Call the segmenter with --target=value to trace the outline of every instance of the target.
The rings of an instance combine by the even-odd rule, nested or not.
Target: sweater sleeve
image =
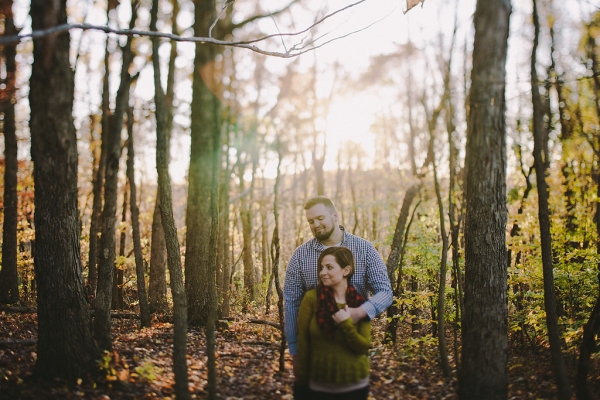
[[[371,345],[371,325],[370,321],[366,321],[364,320],[359,322],[358,326],[354,325],[351,318],[348,318],[340,323],[338,326],[345,336],[346,344],[357,354],[362,354],[367,352]]]
[[[301,384],[308,383],[310,366],[310,326],[311,320],[316,308],[316,290],[311,290],[305,294],[299,309],[297,322],[298,330],[298,347],[296,373],[296,381]]]

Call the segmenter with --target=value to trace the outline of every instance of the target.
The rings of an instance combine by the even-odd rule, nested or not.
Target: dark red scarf
[[[339,310],[335,298],[334,290],[330,287],[324,286],[321,282],[317,288],[317,309],[316,314],[317,320],[317,324],[320,329],[329,339],[333,339],[335,335],[336,324],[331,316]],[[346,293],[346,303],[348,307],[355,308],[363,304],[366,300],[349,282]]]

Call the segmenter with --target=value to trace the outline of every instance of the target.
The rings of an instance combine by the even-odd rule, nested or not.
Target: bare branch
[[[252,44],[261,42],[274,37],[291,37],[301,35],[309,31],[326,20],[338,14],[365,2],[369,0],[360,0],[326,15],[301,31],[289,33],[280,33],[268,35],[255,39],[243,41],[228,41],[215,39],[211,37],[186,37],[168,33],[148,31],[136,29],[122,29],[112,28],[108,26],[84,23],[64,24],[43,30],[36,30],[30,33],[19,35],[0,37],[0,46],[5,45],[16,44],[27,38],[36,39],[60,34],[68,31],[72,29],[91,30],[97,30],[102,32],[128,36],[141,36],[167,39],[180,42],[205,43],[243,48],[265,55],[283,58],[291,58],[316,49],[334,41],[351,35],[366,29],[379,21],[374,22],[363,28],[330,40],[319,45],[308,48],[298,43],[285,52],[269,51],[258,47]]]

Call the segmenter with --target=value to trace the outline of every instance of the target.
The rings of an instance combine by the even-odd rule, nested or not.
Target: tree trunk
[[[167,253],[166,246],[160,213],[160,195],[158,187],[153,215],[149,283],[149,308],[151,313],[157,312],[162,313],[168,312],[166,275],[167,263]],[[172,128],[173,111],[175,60],[177,56],[177,41],[170,41],[171,48],[169,64],[169,68],[167,76],[167,88],[165,97],[166,105],[166,126],[167,144],[166,155],[170,160],[170,140]],[[179,7],[178,0],[171,0],[173,9],[171,18],[172,30],[172,34],[178,34],[177,23],[177,19],[179,12]]]
[[[88,297],[92,299],[92,305],[95,304],[95,298],[97,286],[98,264],[98,236],[101,223],[103,203],[102,198],[102,194],[106,169],[108,134],[110,123],[110,101],[109,99],[110,91],[109,85],[110,65],[109,39],[107,35],[105,47],[104,68],[102,102],[101,146],[99,161],[93,176],[93,198],[92,213],[90,219],[89,250],[88,267]],[[111,7],[107,7],[107,20],[109,18]]]
[[[278,303],[277,301],[279,322],[281,327],[281,338],[279,364],[279,371],[282,372],[285,370],[285,357],[286,339],[284,325],[283,291],[279,279],[280,248],[279,227],[278,223],[279,219],[279,206],[278,202],[279,197],[278,193],[281,178],[280,173],[282,158],[281,146],[279,142],[277,144],[278,159],[277,172],[274,187],[274,198],[273,202],[274,222],[274,227],[271,245],[272,271],[272,275],[275,284],[275,288],[278,296]]]
[[[230,304],[229,300],[230,296],[230,290],[231,260],[229,254],[230,243],[229,234],[229,177],[230,172],[229,159],[229,135],[226,131],[225,136],[224,151],[220,154],[223,159],[224,166],[221,170],[220,189],[220,193],[219,197],[220,203],[219,239],[218,244],[219,251],[217,252],[218,262],[221,272],[219,284],[219,296],[222,300],[220,311],[221,317],[229,317]]]
[[[121,82],[116,96],[115,109],[110,121],[110,127],[107,137],[107,157],[106,176],[104,188],[105,203],[102,215],[102,235],[100,241],[100,256],[98,272],[98,285],[95,303],[94,330],[96,339],[102,350],[110,350],[112,346],[110,316],[110,308],[114,270],[115,254],[115,233],[118,174],[121,145],[121,134],[124,117],[128,104],[130,86],[132,79],[128,71],[133,58],[131,49],[132,37],[128,37],[126,45],[122,49],[123,60],[121,74]],[[137,15],[138,0],[132,0],[132,15],[129,29],[133,29]]]
[[[162,222],[160,208],[160,187],[157,187],[157,193],[153,215],[152,230],[150,267],[149,276],[149,307],[151,313],[163,313],[168,311],[166,274],[167,266],[167,257],[166,244]]]
[[[0,97],[0,112],[3,116],[3,132],[5,141],[4,198],[4,218],[2,230],[2,267],[0,271],[0,304],[13,304],[19,302],[17,262],[17,207],[18,203],[17,190],[17,172],[18,168],[17,153],[17,142],[15,120],[16,88],[16,45],[7,45],[2,48],[5,62],[4,92]],[[13,0],[2,1],[0,13],[4,15],[4,35],[15,35],[19,33],[14,24],[12,9]]]
[[[74,91],[74,79],[69,60],[69,33],[64,33],[56,36],[34,40],[34,59],[30,81],[29,99],[31,110],[30,126],[31,136],[31,154],[34,165],[35,199],[36,256],[34,265],[38,287],[38,328],[37,357],[34,374],[40,377],[49,379],[57,377],[73,381],[91,371],[100,355],[94,341],[84,289],[80,257],[77,176],[77,139],[72,114]],[[47,1],[35,0],[31,3],[32,30],[43,30],[67,23],[66,0],[53,3],[58,7],[53,7]]]
[[[161,218],[165,235],[167,252],[167,263],[170,274],[171,291],[173,299],[173,322],[174,326],[173,341],[173,369],[175,377],[175,394],[178,399],[187,400],[191,398],[188,387],[187,362],[187,310],[186,297],[183,279],[180,249],[173,211],[171,185],[168,170],[168,156],[166,110],[165,97],[161,84],[159,54],[158,56],[159,42],[157,38],[152,38],[152,60],[154,71],[155,106],[157,141],[156,160],[160,198],[160,204]],[[158,0],[153,0],[152,4],[150,29],[155,32],[158,12]]]
[[[552,259],[552,240],[550,230],[547,185],[545,179],[548,158],[544,159],[544,127],[542,103],[538,83],[538,76],[536,70],[536,55],[540,28],[537,10],[537,1],[533,0],[533,17],[535,33],[531,59],[531,79],[533,110],[533,125],[534,147],[533,152],[538,194],[538,210],[543,270],[544,290],[544,303],[552,363],[560,400],[567,400],[571,398],[571,390],[561,348],[561,343],[556,306]]]
[[[576,392],[578,400],[586,400],[591,398],[587,383],[590,355],[597,350],[596,337],[600,331],[600,292],[597,299],[588,321],[584,327],[584,332],[579,352],[576,380]],[[595,53],[596,46],[595,41],[588,31],[588,55],[591,61],[592,71],[592,76],[594,77],[595,95],[594,101],[598,118],[600,118],[600,80],[598,64]],[[600,238],[600,202],[597,202],[594,218],[597,237]],[[600,198],[600,168],[596,167],[596,169],[593,173],[595,180],[597,192],[597,198]],[[597,158],[600,159],[600,146],[590,140],[590,144]],[[600,240],[597,240],[596,245],[597,254],[600,254]],[[598,279],[600,284],[600,260],[597,265],[598,273]]]
[[[209,257],[210,225],[206,222],[211,220],[210,207],[212,180],[214,138],[221,128],[220,119],[221,102],[218,96],[216,79],[214,75],[215,61],[217,50],[214,45],[204,44],[197,44],[195,53],[191,111],[191,148],[189,174],[188,198],[186,216],[187,231],[186,235],[185,280],[188,308],[188,316],[189,324],[195,326],[206,326],[209,312],[209,294],[211,290],[208,277],[215,274],[214,267],[208,264]],[[195,0],[194,36],[206,36],[210,26],[216,17],[216,9],[215,0]]]
[[[252,202],[246,198],[250,196],[248,195],[242,197],[241,204],[240,216],[242,224],[243,248],[242,249],[242,259],[244,271],[244,293],[242,303],[244,312],[248,310],[248,304],[254,300],[254,287],[255,283],[254,276],[254,267],[252,245],[253,228],[252,225]],[[243,188],[243,172],[240,176],[240,188]]]
[[[129,187],[127,180],[123,189],[123,198],[121,220],[121,224],[119,228],[119,261],[115,265],[115,272],[113,278],[113,288],[111,309],[116,310],[123,310],[124,297],[123,295],[124,273],[125,264],[124,264],[126,240],[126,221],[128,205]]]
[[[141,327],[151,327],[151,321],[145,283],[144,264],[141,243],[139,223],[139,209],[137,205],[137,197],[135,180],[133,130],[133,110],[130,106],[128,110],[127,126],[128,130],[128,139],[127,146],[128,150],[127,169],[127,177],[130,189],[130,209],[133,237],[134,253],[136,268],[137,289],[140,311]]]
[[[220,139],[220,130],[214,130],[212,155],[213,153],[213,160],[210,206],[210,231],[208,261],[209,269],[213,271],[206,278],[209,290],[208,295],[208,316],[206,328],[208,381],[207,386],[210,400],[217,400],[217,383],[218,379],[216,361],[216,342],[215,329],[218,316],[218,304],[216,279],[217,246],[219,227],[218,228],[219,216],[219,172],[221,140]]]
[[[416,212],[421,202],[419,199],[413,210],[405,230],[399,257],[397,278],[395,283],[395,287],[393,290],[393,294],[394,298],[399,299],[402,292],[402,287],[403,263],[409,232]],[[388,318],[392,318],[391,319],[386,329],[385,341],[396,344],[397,336],[398,318],[400,313],[402,312],[402,308],[399,309],[394,301],[388,309]]]
[[[443,372],[445,377],[450,377],[451,371],[448,358],[445,334],[445,293],[447,269],[448,238],[448,234],[445,228],[445,216],[443,202],[437,172],[435,157],[432,161],[433,167],[435,190],[438,204],[440,223],[440,233],[442,240],[442,248],[440,264],[439,290],[438,295],[437,310],[438,318],[437,322],[439,335],[438,337],[441,362]],[[435,138],[430,130],[431,138],[431,142]]]
[[[408,219],[410,208],[414,199],[419,192],[422,186],[421,182],[418,182],[409,187],[405,194],[397,222],[395,231],[390,250],[390,253],[387,259],[386,264],[389,279],[392,287],[395,285],[396,279],[396,271],[398,267],[403,242],[405,226]]]
[[[471,81],[465,166],[467,171],[466,184],[465,249],[465,312],[463,316],[462,365],[459,377],[459,398],[464,399],[506,399],[508,394],[507,369],[507,320],[506,287],[507,278],[505,234],[506,218],[506,185],[505,68],[511,7],[509,0],[478,0],[474,17],[475,33]]]

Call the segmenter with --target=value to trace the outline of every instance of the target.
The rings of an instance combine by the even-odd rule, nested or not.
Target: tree
[[[140,311],[141,327],[151,327],[151,321],[147,296],[145,280],[143,257],[141,243],[139,221],[139,209],[137,205],[137,193],[135,179],[134,165],[133,114],[133,109],[129,106],[127,114],[127,124],[128,136],[127,147],[128,151],[127,166],[126,172],[130,190],[130,209],[136,271],[137,289]]]
[[[4,184],[4,218],[2,230],[2,261],[0,273],[0,304],[18,303],[19,299],[17,263],[17,205],[18,201],[17,194],[17,172],[18,168],[17,153],[17,142],[15,120],[16,86],[16,45],[3,46],[5,73],[4,80],[5,88],[0,95],[0,112],[3,116],[2,123],[2,129],[4,136],[5,147]],[[4,16],[5,34],[10,35],[19,33],[14,24],[12,9],[13,0],[0,1],[0,14]]]
[[[164,232],[162,225],[160,209],[160,195],[158,186],[153,217],[152,228],[149,289],[149,298],[150,312],[164,312],[168,310],[167,297],[167,285],[166,281],[167,259],[167,253]],[[177,42],[170,42],[171,50],[167,76],[167,87],[165,96],[167,120],[166,123],[167,147],[166,154],[170,156],[170,148],[169,144],[172,130],[173,110],[175,62],[177,55]],[[179,12],[179,5],[178,0],[171,0],[173,8],[171,19],[172,29],[172,34],[177,34],[177,19]]]
[[[157,38],[152,39],[152,61],[154,73],[155,107],[157,144],[156,155],[156,162],[160,200],[161,219],[165,235],[167,254],[167,263],[170,275],[171,289],[173,300],[173,321],[174,325],[173,342],[173,369],[175,377],[175,394],[178,399],[186,400],[190,398],[188,386],[187,365],[187,310],[186,295],[184,286],[179,242],[173,214],[172,193],[170,178],[168,171],[167,114],[165,96],[161,85],[159,55],[159,42]],[[158,13],[158,0],[153,0],[151,14],[150,29],[155,32]]]
[[[38,336],[35,375],[45,378],[59,377],[74,380],[81,377],[94,368],[95,360],[99,358],[99,352],[94,341],[81,270],[79,236],[80,232],[77,197],[77,140],[72,114],[74,91],[74,79],[69,60],[70,38],[68,32],[54,37],[34,40],[34,59],[30,81],[29,101],[31,108],[30,126],[32,143],[31,153],[34,164],[36,249],[35,270],[38,287]],[[30,12],[33,29],[46,29],[66,22],[66,0],[51,3],[43,0],[33,0]]]
[[[210,228],[210,202],[212,182],[212,171],[214,166],[213,148],[214,132],[220,132],[221,128],[220,116],[221,108],[216,78],[214,72],[215,60],[218,50],[215,45],[205,44],[196,44],[192,89],[193,91],[191,109],[191,151],[190,158],[188,196],[186,215],[186,227],[185,281],[188,307],[188,320],[190,325],[199,326],[206,326],[208,315],[208,297],[210,289],[208,275],[216,273],[208,263]],[[206,35],[216,16],[216,0],[195,0],[195,15],[194,32],[196,36]]]
[[[115,239],[116,209],[119,162],[121,151],[121,132],[123,127],[124,115],[128,106],[130,86],[134,78],[129,74],[129,67],[133,59],[133,55],[131,47],[133,37],[129,37],[122,51],[123,60],[121,72],[121,81],[117,93],[114,112],[111,117],[107,137],[107,155],[106,174],[104,186],[104,206],[102,214],[102,234],[99,245],[101,249],[98,270],[98,285],[95,303],[94,330],[97,342],[102,349],[108,350],[112,349],[112,343],[110,325],[110,307],[111,303],[114,271],[115,252],[116,248]],[[138,0],[131,0],[132,14],[130,22],[130,29],[134,28],[137,17]]]
[[[506,250],[505,246],[506,206],[505,79],[505,68],[511,8],[510,0],[478,0],[474,17],[475,33],[469,102],[469,113],[467,125],[466,170],[465,261],[465,312],[463,316],[462,367],[459,376],[459,398],[464,399],[506,399],[508,390],[507,379],[507,359]]]
[[[591,354],[597,349],[596,337],[600,331],[600,294],[598,292],[594,306],[584,327],[584,332],[579,351],[576,380],[577,399],[582,400],[586,400],[590,398],[590,394],[587,382]],[[590,59],[594,86],[594,106],[597,118],[600,120],[600,68],[596,57],[597,48],[596,41],[592,34],[592,24],[590,24],[588,31],[587,46],[588,58]],[[597,236],[596,249],[596,253],[600,255],[600,202],[596,202],[596,206],[594,218]],[[597,159],[600,159],[600,142],[597,135],[593,136],[589,134],[584,133]],[[596,165],[594,175],[596,187],[596,192],[597,198],[600,198],[600,168]],[[600,260],[596,266],[599,272],[598,278],[600,281]],[[600,16],[600,14],[596,14],[596,22]]]
[[[531,60],[531,79],[533,110],[533,125],[534,147],[533,151],[538,197],[538,212],[543,270],[544,292],[544,302],[546,314],[546,322],[548,333],[553,370],[558,389],[559,399],[566,400],[571,399],[571,390],[561,348],[561,340],[558,328],[558,320],[556,308],[556,298],[554,284],[552,253],[552,240],[550,230],[548,199],[546,179],[546,167],[549,162],[547,151],[543,143],[545,134],[543,105],[539,90],[537,73],[536,69],[537,51],[540,27],[536,0],[533,0],[534,39]]]

